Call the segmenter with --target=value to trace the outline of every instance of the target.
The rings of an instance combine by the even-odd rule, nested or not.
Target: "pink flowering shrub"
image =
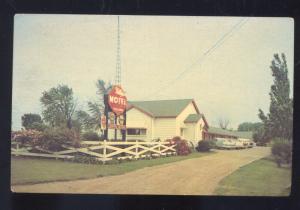
[[[40,147],[51,151],[59,151],[62,149],[64,149],[63,146],[64,145],[75,147],[80,147],[80,136],[79,132],[73,129],[63,128],[64,127],[61,127],[57,128],[49,128],[42,132],[34,130],[29,130],[13,131],[11,134],[11,140],[20,144],[20,146]]]
[[[177,146],[175,146],[177,154],[178,155],[187,155],[191,153],[191,150],[189,146],[187,141],[183,139],[182,139],[178,136],[174,137],[171,139],[166,140],[170,142],[170,144],[174,144]]]

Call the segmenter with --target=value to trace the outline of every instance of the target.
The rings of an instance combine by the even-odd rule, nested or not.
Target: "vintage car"
[[[235,149],[236,147],[236,145],[235,140],[223,138],[216,138],[216,147],[220,149]]]
[[[238,149],[243,149],[247,147],[244,142],[238,139],[233,141],[235,142],[235,148]]]

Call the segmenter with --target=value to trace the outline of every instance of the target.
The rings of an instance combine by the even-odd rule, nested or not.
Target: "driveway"
[[[240,167],[270,154],[270,147],[255,147],[255,148],[240,150],[218,150],[216,154],[206,156],[157,166],[144,168],[121,175],[97,178],[93,179],[61,182],[54,182],[41,184],[27,185],[12,186],[13,192],[28,192],[51,193],[81,193],[104,194],[154,194],[189,195],[211,195],[218,184],[222,179]]]

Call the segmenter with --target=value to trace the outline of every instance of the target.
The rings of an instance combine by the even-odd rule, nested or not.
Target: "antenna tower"
[[[115,85],[121,85],[121,57],[120,53],[121,55],[120,40],[120,24],[119,15],[118,17],[117,34],[117,49],[116,66],[116,70],[115,81]]]

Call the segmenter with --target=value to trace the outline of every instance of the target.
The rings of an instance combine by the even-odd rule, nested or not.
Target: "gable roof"
[[[192,101],[194,105],[197,112],[199,113],[199,111],[193,99],[178,99],[176,100],[166,100],[146,101],[128,101],[129,106],[128,106],[127,110],[128,110],[134,107],[143,112],[153,117],[158,117],[156,118],[163,117],[177,117]]]
[[[189,115],[188,115],[186,119],[185,118],[184,123],[196,123],[201,119],[203,115],[201,114],[191,114]]]

